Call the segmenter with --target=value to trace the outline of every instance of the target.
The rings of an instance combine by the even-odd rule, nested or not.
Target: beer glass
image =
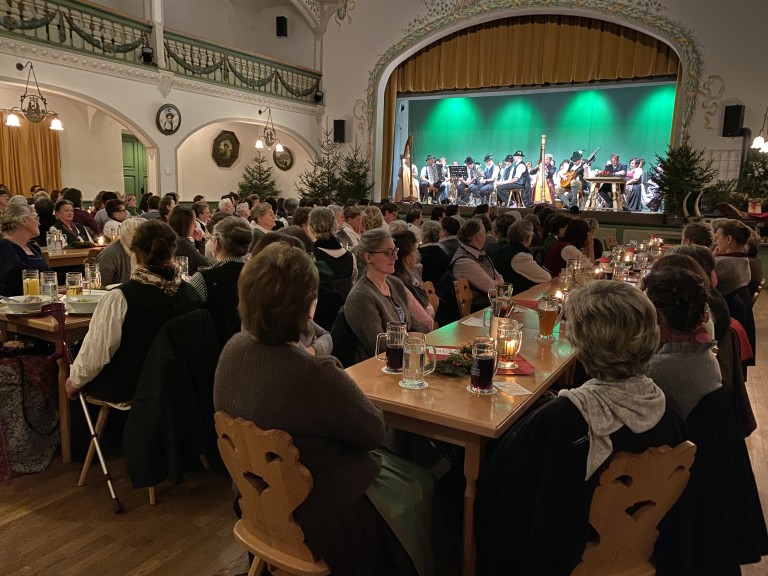
[[[23,296],[33,295],[40,295],[40,284],[39,269],[24,269],[22,272]]]
[[[42,294],[51,297],[52,301],[56,301],[58,297],[58,286],[57,273],[53,271],[44,271],[40,273]]]
[[[406,335],[407,325],[402,322],[387,322],[387,333],[381,333],[377,335],[375,355],[376,359],[382,361],[386,362],[383,372],[393,374],[400,374],[403,370],[403,351]],[[386,357],[381,357],[382,347]]]
[[[406,337],[403,349],[403,377],[399,384],[402,387],[408,389],[420,389],[425,388],[429,385],[423,378],[435,370],[436,358],[434,347],[426,345],[425,340],[421,338],[408,336]],[[428,356],[431,356],[430,367],[426,368]]]
[[[76,297],[82,295],[83,289],[83,275],[78,272],[66,272],[66,293],[67,297]]]
[[[476,394],[487,395],[496,393],[493,383],[493,377],[496,373],[498,366],[497,357],[497,353],[494,339],[490,337],[474,337],[472,343],[472,361],[470,373],[470,384],[466,389]]]
[[[100,290],[102,286],[99,264],[97,263],[86,263],[84,266],[83,286],[85,290]]]
[[[521,348],[522,340],[522,331],[514,327],[510,324],[504,324],[499,326],[497,336],[498,363],[498,367],[502,369],[513,370],[519,368],[514,359]]]
[[[551,297],[544,297],[539,300],[538,308],[539,322],[539,334],[536,338],[540,341],[545,342],[551,342],[555,341],[553,334],[555,325],[561,320],[563,313],[563,305],[558,299]]]

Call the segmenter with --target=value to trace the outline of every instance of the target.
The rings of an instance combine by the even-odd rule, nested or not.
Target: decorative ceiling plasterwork
[[[700,84],[703,73],[703,62],[700,49],[690,29],[680,22],[672,20],[664,15],[665,7],[657,0],[638,0],[632,3],[616,0],[421,0],[426,12],[416,16],[404,31],[401,40],[389,48],[379,59],[369,74],[369,81],[365,100],[355,104],[356,119],[358,115],[367,117],[367,135],[361,135],[371,143],[375,136],[377,93],[385,69],[405,52],[428,37],[437,36],[440,31],[453,28],[461,21],[499,13],[499,17],[514,16],[517,11],[529,14],[533,11],[540,10],[587,13],[598,19],[606,15],[615,20],[625,20],[628,27],[650,30],[669,43],[677,52],[681,59],[685,76],[683,110],[681,120],[681,134],[683,138],[687,137],[701,91]]]
[[[702,98],[701,107],[704,111],[704,127],[707,129],[716,129],[717,127],[714,122],[716,114],[719,108],[719,101],[722,97],[725,91],[725,81],[720,75],[710,75],[702,85],[700,93]]]
[[[263,94],[238,90],[177,75],[154,68],[133,66],[91,57],[65,51],[61,51],[0,37],[0,51],[21,58],[39,60],[82,70],[94,71],[100,74],[137,81],[156,86],[165,99],[175,89],[214,96],[261,106],[268,106],[278,109],[319,117],[323,115],[323,108],[299,102],[270,97]]]
[[[299,0],[306,5],[307,9],[315,18],[319,24],[320,29],[324,31],[331,18],[336,22],[339,30],[345,22],[351,24],[351,18],[350,14],[356,6],[357,0]]]

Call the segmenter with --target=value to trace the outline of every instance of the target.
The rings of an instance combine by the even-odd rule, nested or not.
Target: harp
[[[400,201],[413,202],[419,198],[419,183],[418,178],[413,175],[412,166],[412,136],[409,136],[406,142],[403,153],[400,157],[400,166],[398,170],[398,179],[396,188],[394,202]]]

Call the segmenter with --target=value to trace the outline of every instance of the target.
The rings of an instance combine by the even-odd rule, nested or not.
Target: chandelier
[[[23,116],[29,121],[36,124],[43,122],[47,117],[52,117],[50,125],[50,130],[62,131],[63,127],[61,121],[58,117],[57,113],[48,110],[46,98],[41,94],[32,62],[28,60],[26,64],[16,63],[16,69],[21,71],[28,67],[29,69],[24,93],[20,98],[20,106],[9,110],[3,110],[8,113],[6,120],[6,125],[10,127],[20,127],[20,123],[19,114]],[[34,91],[30,92],[30,80],[34,81]]]
[[[275,145],[275,152],[283,152],[284,150],[275,130],[271,114],[271,108],[267,106],[266,110],[258,109],[259,116],[266,111],[268,114],[267,121],[263,131],[262,136],[258,138],[255,144],[255,148],[260,150],[265,148],[271,150],[273,145]]]
[[[760,131],[758,136],[754,140],[751,146],[753,149],[757,149],[764,153],[768,152],[768,143],[766,141],[764,136],[766,132],[766,124],[768,121],[768,107],[763,119],[763,123]]]

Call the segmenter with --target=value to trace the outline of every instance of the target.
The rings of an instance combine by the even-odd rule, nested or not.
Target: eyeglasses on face
[[[395,247],[393,248],[381,251],[373,251],[369,253],[374,254],[384,254],[389,258],[391,259],[398,255],[399,249],[400,248]]]

